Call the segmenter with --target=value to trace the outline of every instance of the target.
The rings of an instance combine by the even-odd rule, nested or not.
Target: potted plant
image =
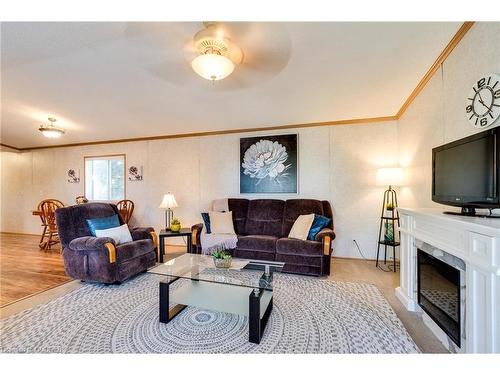
[[[170,229],[173,232],[179,232],[181,228],[181,224],[178,218],[173,218],[171,222]]]
[[[224,247],[218,247],[213,250],[212,255],[213,260],[216,267],[219,268],[228,268],[231,266],[232,258],[230,254],[226,251]]]

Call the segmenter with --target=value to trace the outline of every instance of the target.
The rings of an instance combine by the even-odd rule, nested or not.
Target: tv
[[[499,165],[498,128],[494,128],[432,149],[432,201],[442,204],[461,207],[461,213],[450,212],[446,213],[474,216],[477,208],[483,208],[492,209],[500,207],[499,183],[498,179],[499,173]]]

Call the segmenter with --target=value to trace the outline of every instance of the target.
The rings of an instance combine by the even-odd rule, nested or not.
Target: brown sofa
[[[233,214],[233,220],[235,231],[238,237],[237,247],[230,250],[235,257],[264,260],[285,262],[284,272],[321,276],[330,275],[331,244],[334,238],[332,210],[329,202],[310,199],[291,199],[287,200],[267,199],[228,199],[229,209]],[[288,238],[288,234],[298,216],[312,213],[322,215],[331,219],[330,226],[321,230],[313,241]],[[201,253],[200,234],[204,224],[197,224],[192,227],[193,233],[193,248],[197,253]]]

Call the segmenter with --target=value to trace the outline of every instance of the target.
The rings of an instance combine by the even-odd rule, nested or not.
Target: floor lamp
[[[173,194],[169,192],[163,196],[163,199],[159,207],[165,209],[165,230],[170,230],[170,224],[173,217],[173,213],[172,208],[174,208],[178,207],[178,205]]]
[[[399,214],[397,210],[398,205],[396,192],[393,188],[393,186],[400,186],[402,183],[402,168],[381,168],[377,170],[377,185],[382,186],[388,186],[388,189],[384,191],[383,201],[380,219],[377,253],[376,267],[378,267],[379,254],[381,246],[384,246],[384,263],[387,263],[387,247],[392,247],[393,251],[393,262],[394,272],[396,272],[396,249],[400,244],[397,234],[397,228],[399,228]]]

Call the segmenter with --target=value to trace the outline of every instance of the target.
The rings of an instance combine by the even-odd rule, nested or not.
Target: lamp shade
[[[168,193],[163,196],[163,199],[159,207],[160,208],[166,209],[178,207],[178,205],[173,194],[169,193]]]
[[[379,168],[377,171],[376,183],[380,186],[398,186],[402,185],[403,179],[403,173],[402,168],[395,167],[397,168]]]
[[[41,126],[39,129],[39,130],[45,137],[50,138],[58,138],[62,136],[65,133],[63,129],[58,128],[50,126]]]
[[[224,56],[216,54],[207,53],[202,55],[197,56],[192,62],[192,67],[195,72],[202,77],[208,80],[214,81],[223,79],[228,76],[232,73],[234,69],[234,65],[232,61],[228,58]]]

